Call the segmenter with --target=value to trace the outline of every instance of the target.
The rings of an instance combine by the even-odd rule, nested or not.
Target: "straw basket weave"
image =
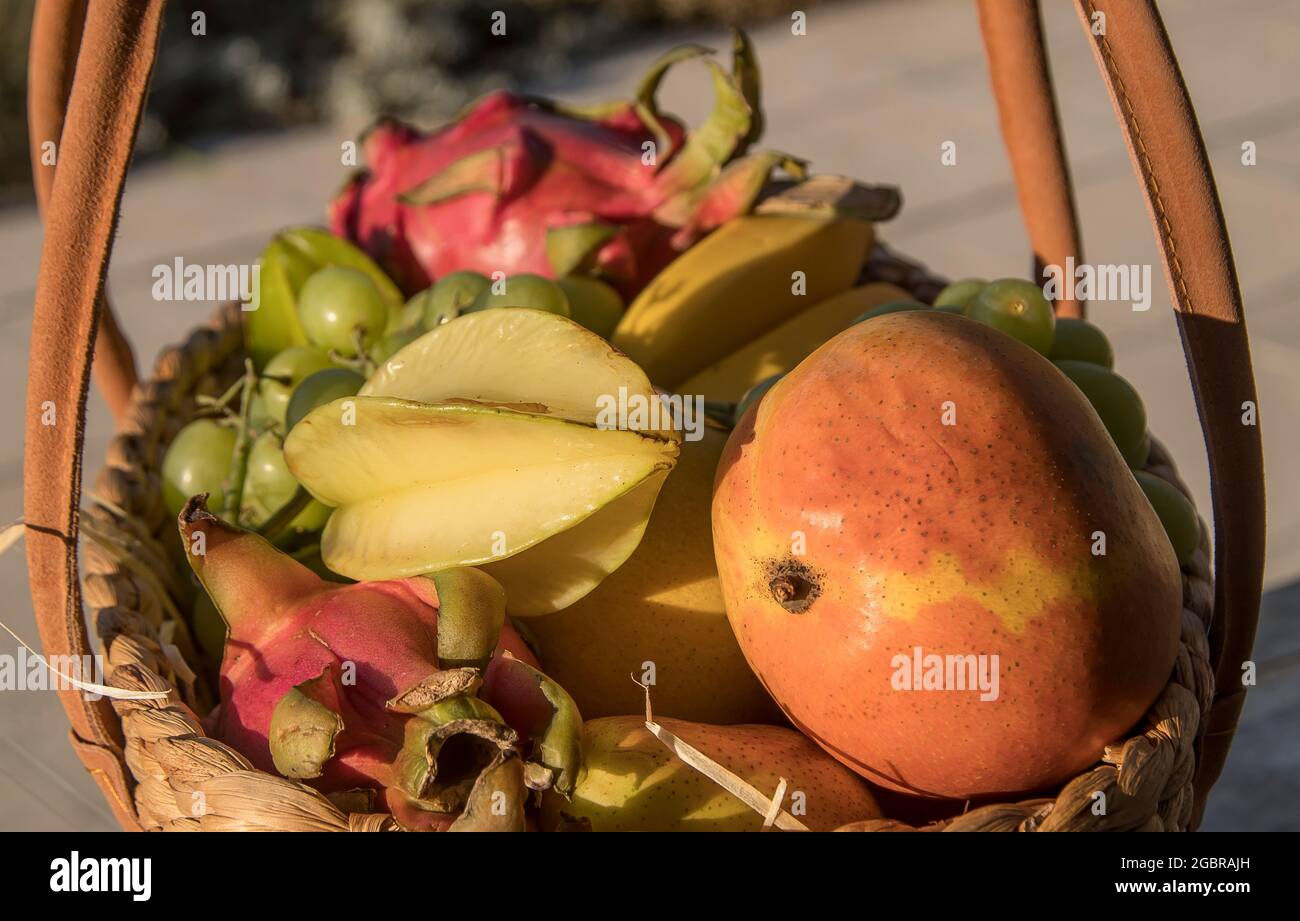
[[[82,601],[90,606],[112,686],[156,695],[109,702],[63,690],[73,745],[125,828],[156,830],[397,830],[397,823],[358,798],[324,796],[310,787],[255,770],[239,752],[206,736],[199,720],[215,703],[185,618],[195,591],[161,495],[159,464],[172,435],[196,412],[198,396],[220,394],[243,370],[240,312],[233,304],[159,357],[151,377],[137,384],[131,353],[114,321],[103,287],[118,203],[157,44],[162,2],[51,0],[38,5],[32,35],[31,132],[34,153],[44,138],[61,139],[57,184],[50,168],[34,167],[47,226],[33,322],[25,467],[29,576],[45,653],[53,656],[88,653]],[[1110,92],[1152,215],[1182,335],[1207,445],[1214,492],[1215,547],[1213,571],[1207,531],[1182,576],[1184,607],[1180,650],[1168,684],[1132,736],[1107,747],[1102,761],[1046,798],[986,805],[927,828],[949,830],[1188,830],[1197,826],[1207,793],[1222,768],[1244,697],[1238,670],[1249,655],[1257,619],[1263,554],[1263,480],[1258,426],[1242,424],[1243,407],[1256,401],[1238,285],[1211,172],[1181,78],[1153,2],[1080,2],[1079,13]],[[1079,257],[1074,207],[1034,0],[983,0],[978,4],[995,93],[1037,267]],[[118,430],[92,491],[80,493],[84,413],[93,356],[98,384],[117,417]],[[893,282],[929,302],[944,282],[916,264],[878,247],[863,275]],[[1186,492],[1165,449],[1153,442],[1148,469]],[[77,425],[41,425],[42,407],[72,407]],[[848,826],[855,830],[904,830],[900,821],[876,820]],[[1082,303],[1062,301],[1059,314],[1081,316]]]

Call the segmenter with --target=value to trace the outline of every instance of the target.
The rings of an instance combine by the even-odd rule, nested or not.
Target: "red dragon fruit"
[[[709,49],[690,44],[669,52],[651,67],[634,99],[583,110],[503,91],[486,96],[452,124],[428,135],[395,120],[380,121],[362,141],[369,169],[356,174],[331,206],[331,230],[366,249],[410,295],[452,271],[535,273],[554,278],[580,268],[598,271],[630,299],[667,263],[705,232],[749,209],[777,165],[802,177],[802,163],[771,151],[741,156],[761,132],[757,70],[747,38],[737,32],[731,74],[708,57]],[[706,122],[693,133],[656,107],[656,91],[669,66],[691,58],[702,58],[712,73],[716,105]]]
[[[428,577],[346,585],[327,582],[255,534],[232,526],[206,512],[204,495],[192,498],[178,518],[190,564],[230,628],[221,669],[221,705],[212,722],[213,734],[245,755],[257,768],[309,783],[326,794],[373,790],[403,826],[420,829],[522,827],[528,788],[571,792],[581,763],[577,735],[582,720],[568,695],[535,668],[536,662],[521,638],[505,621],[505,593],[491,577],[476,569],[452,570]],[[486,808],[483,800],[505,790],[512,809]]]

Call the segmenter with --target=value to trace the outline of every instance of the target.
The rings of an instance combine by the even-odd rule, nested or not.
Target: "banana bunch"
[[[677,388],[683,394],[701,394],[708,400],[731,402],[737,401],[759,383],[790,371],[825,342],[852,324],[859,315],[886,303],[910,299],[910,295],[899,287],[883,282],[873,282],[841,291],[805,308],[737,350],[694,374]]]
[[[639,294],[620,319],[610,341],[645,370],[658,386],[715,400],[735,400],[762,378],[789,370],[824,341],[847,326],[855,316],[881,303],[908,295],[895,287],[879,284],[853,288],[875,240],[873,219],[891,216],[898,203],[892,190],[870,189],[833,177],[815,177],[763,202],[754,213],[733,218],[675,259]]]

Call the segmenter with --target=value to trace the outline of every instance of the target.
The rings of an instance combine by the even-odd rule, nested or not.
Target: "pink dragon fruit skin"
[[[643,163],[643,143],[655,141],[655,135],[628,110],[597,122],[575,118],[540,108],[524,97],[501,91],[484,98],[461,120],[427,137],[394,120],[378,123],[365,138],[364,152],[371,170],[354,178],[331,208],[331,230],[362,245],[409,294],[427,287],[434,279],[458,270],[524,272],[555,276],[546,251],[546,232],[554,227],[599,221],[620,225],[643,223],[668,238],[672,229],[656,225],[651,215],[664,196],[655,183],[656,171]],[[466,190],[430,204],[412,205],[401,200],[426,180],[477,154],[472,173],[462,178]],[[678,122],[666,122],[673,144],[679,143],[684,133]],[[655,269],[637,266],[642,275]]]
[[[180,529],[187,548],[202,534],[202,554],[188,553],[191,564],[230,628],[220,675],[221,704],[211,727],[213,735],[238,750],[259,770],[278,773],[270,739],[276,706],[293,690],[316,681],[316,698],[342,717],[344,727],[335,740],[332,755],[309,783],[326,794],[368,787],[383,795],[390,810],[409,828],[442,828],[456,817],[428,811],[400,788],[398,758],[407,742],[407,723],[419,716],[393,709],[391,701],[440,671],[438,648],[439,599],[434,580],[425,577],[345,585],[325,581],[257,535],[235,528],[209,514],[198,496],[180,514]],[[537,662],[520,636],[506,623],[482,678],[484,686],[518,687],[518,677],[503,683],[498,674],[511,674],[520,663],[535,667]],[[507,705],[526,713],[537,708],[526,700]],[[511,727],[527,738],[536,726]]]
[[[550,231],[584,223],[609,229],[589,261],[629,299],[699,234],[751,206],[761,181],[709,196],[709,188],[724,164],[756,138],[759,120],[756,114],[757,77],[746,39],[737,40],[734,76],[710,61],[717,101],[712,117],[696,132],[688,133],[680,122],[658,112],[653,99],[662,75],[673,63],[708,53],[695,45],[669,53],[652,68],[635,100],[607,106],[588,117],[536,99],[502,91],[488,95],[452,124],[428,135],[398,121],[382,120],[364,138],[367,167],[347,184],[330,208],[331,230],[365,248],[408,295],[423,289],[439,277],[460,270],[558,275],[546,248]],[[753,160],[749,169],[761,179],[779,162],[770,157]],[[694,203],[708,199],[708,219],[694,219]]]
[[[291,688],[321,674],[326,666],[354,663],[356,684],[346,690],[347,703],[375,743],[388,742],[394,753],[401,748],[406,715],[386,710],[385,703],[437,670],[437,599],[429,581],[421,578],[338,586],[331,584],[295,603],[295,614],[251,641],[232,630],[221,667],[221,708],[217,736],[242,752],[261,770],[274,771],[267,735],[274,706]],[[532,653],[512,627],[505,625],[498,648],[536,666]]]

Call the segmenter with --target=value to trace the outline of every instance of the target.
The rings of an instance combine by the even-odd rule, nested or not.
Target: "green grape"
[[[375,284],[368,275],[360,270],[343,266],[328,266],[317,271],[304,284],[298,297],[298,311],[305,335],[310,343],[326,351],[332,350],[345,357],[357,356],[356,335],[360,332],[363,348],[368,348],[383,335],[389,320],[389,309]]]
[[[754,385],[742,395],[741,399],[737,402],[733,419],[733,426],[738,425],[748,409],[760,401],[765,394],[785,375],[776,374],[762,380]]]
[[[250,448],[240,517],[244,524],[258,528],[294,497],[299,485],[283,459],[283,440],[274,432],[265,432],[256,438]],[[332,511],[314,498],[293,520],[288,528],[298,534],[320,531]]]
[[[329,569],[323,561],[319,542],[306,545],[292,552],[291,556],[322,578],[327,581],[343,584],[349,584],[354,581],[338,574]]]
[[[959,313],[987,284],[987,280],[976,278],[969,278],[951,283],[941,290],[932,303],[935,308],[942,308],[955,307]]]
[[[967,305],[964,312],[967,317],[995,328],[1014,337],[1044,355],[1048,353],[1052,344],[1055,322],[1053,309],[1040,288],[1031,281],[1010,278],[997,280],[985,286]]]
[[[167,449],[161,466],[164,500],[171,515],[176,517],[190,497],[203,492],[209,493],[208,508],[217,514],[224,506],[223,484],[229,472],[237,435],[235,430],[210,419],[199,419],[189,423],[179,431]]]
[[[398,320],[395,328],[399,331],[423,329],[425,311],[433,288],[427,288],[411,297],[403,306],[398,313]]]
[[[570,306],[572,319],[588,329],[607,339],[612,335],[624,311],[624,303],[616,290],[604,281],[584,276],[573,276],[559,279],[557,283],[564,293]]]
[[[294,391],[289,401],[285,416],[285,432],[289,431],[303,418],[315,408],[345,397],[356,395],[366,381],[359,373],[346,368],[329,368],[313,374],[301,382]]]
[[[1137,467],[1144,463],[1149,446],[1145,410],[1139,395],[1129,382],[1111,370],[1092,363],[1070,360],[1054,362],[1062,372],[1077,385],[1094,408],[1117,447],[1130,467]]]
[[[326,266],[336,266],[359,271],[371,281],[385,305],[388,314],[385,332],[397,328],[402,300],[401,293],[393,282],[373,260],[353,244],[322,229],[299,227],[287,229],[276,235],[262,254],[259,282],[260,296],[258,309],[243,314],[246,347],[260,372],[273,355],[290,346],[309,343],[297,308],[302,289],[312,275]]]
[[[1142,470],[1135,470],[1134,476],[1151,503],[1170,541],[1180,566],[1188,562],[1200,543],[1200,525],[1198,517],[1191,503],[1181,491],[1166,480]]]
[[[425,330],[418,328],[397,331],[386,336],[373,346],[368,353],[371,360],[377,365],[386,361],[407,345],[424,334]]]
[[[471,305],[461,311],[470,312],[499,307],[520,307],[537,309],[567,317],[571,315],[570,305],[564,291],[554,282],[537,275],[525,273],[506,277],[502,282],[503,292],[499,294],[493,292],[494,283],[480,293]]]
[[[261,391],[260,381],[258,389],[253,392],[251,400],[249,423],[250,428],[254,431],[262,431],[267,429],[279,427],[280,421],[271,416],[267,402]]]
[[[1106,337],[1098,327],[1084,320],[1076,318],[1057,318],[1054,336],[1049,356],[1053,360],[1074,360],[1092,363],[1109,369],[1114,367],[1114,355],[1111,345]]]
[[[440,278],[426,293],[421,324],[426,329],[431,329],[454,318],[467,310],[483,292],[489,289],[491,282],[485,275],[471,271],[457,271]]]
[[[964,315],[964,307],[953,305],[946,305],[933,308],[936,312],[957,315]]]
[[[258,391],[264,406],[259,410],[279,425],[283,425],[290,396],[303,380],[320,371],[335,367],[334,363],[319,349],[308,346],[293,346],[278,353],[268,361],[258,384]]]
[[[1149,457],[1151,443],[1149,433],[1144,433],[1143,437],[1137,449],[1133,455],[1133,459],[1129,462],[1129,466],[1134,469],[1140,469],[1145,466]]]
[[[867,310],[854,319],[850,325],[855,325],[866,320],[893,313],[923,310],[929,310],[930,307],[920,302],[900,300],[886,303]]]
[[[191,610],[190,619],[194,634],[203,653],[214,668],[219,668],[222,659],[227,633],[226,624],[205,590],[200,589],[197,593],[194,604]]]

